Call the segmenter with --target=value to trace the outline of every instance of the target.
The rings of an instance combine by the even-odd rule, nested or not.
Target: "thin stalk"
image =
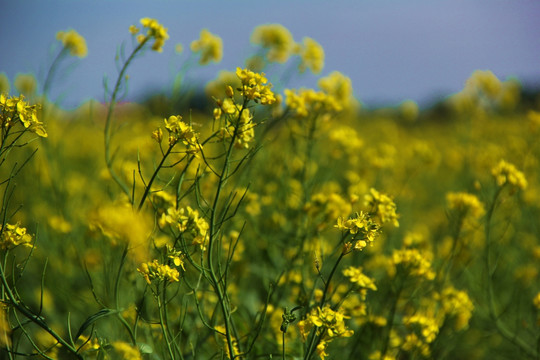
[[[110,174],[113,179],[120,187],[125,194],[129,197],[130,191],[126,184],[123,183],[112,167],[113,162],[110,151],[110,144],[112,135],[111,132],[112,115],[116,102],[116,98],[126,71],[131,62],[135,56],[143,47],[149,39],[147,36],[133,51],[124,64],[119,74],[111,98],[105,124],[104,136],[105,150],[105,161]]]

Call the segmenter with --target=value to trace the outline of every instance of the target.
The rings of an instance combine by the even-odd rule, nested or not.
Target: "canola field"
[[[207,106],[191,108],[181,85],[174,89],[169,99],[159,98],[139,103],[120,101],[127,88],[129,66],[141,56],[171,45],[167,29],[155,19],[146,18],[126,29],[126,40],[134,40],[119,62],[118,78],[109,84],[107,104],[90,100],[75,110],[63,110],[46,96],[55,85],[56,66],[87,54],[86,41],[74,30],[57,32],[60,51],[42,84],[28,74],[15,79],[13,88],[5,75],[0,75],[0,351],[2,359],[382,359],[536,359],[540,357],[540,228],[539,144],[540,114],[538,104],[523,101],[519,81],[499,79],[486,68],[473,72],[460,92],[449,96],[436,108],[420,110],[414,102],[406,101],[396,108],[366,111],[354,97],[350,79],[336,71],[320,77],[317,89],[287,88],[286,84],[271,84],[268,79],[290,74],[290,62],[296,72],[322,73],[325,50],[312,38],[296,42],[283,25],[262,25],[254,29],[251,40],[260,50],[234,71],[222,71],[206,87]],[[218,36],[204,29],[189,49],[201,65],[221,60],[223,43]]]

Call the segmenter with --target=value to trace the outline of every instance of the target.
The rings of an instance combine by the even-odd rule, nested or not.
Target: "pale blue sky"
[[[249,41],[253,27],[265,23],[279,23],[289,28],[297,42],[307,35],[322,44],[326,53],[326,63],[322,76],[336,69],[351,77],[357,98],[367,105],[396,104],[407,98],[424,103],[437,97],[459,91],[467,77],[476,69],[491,69],[501,80],[513,75],[527,84],[540,84],[540,0],[415,0],[404,1],[376,0],[342,0],[328,1],[310,0],[242,1],[238,0],[168,1],[111,0],[107,1],[59,0],[8,1],[3,0],[0,15],[0,69],[12,80],[17,72],[33,72],[42,80],[55,54],[50,53],[57,31],[73,28],[86,38],[90,54],[59,79],[52,90],[53,99],[61,97],[63,105],[72,106],[89,97],[103,101],[102,77],[106,74],[113,80],[117,74],[114,59],[116,49],[124,41],[130,50],[129,24],[136,24],[141,17],[154,17],[169,29],[170,38],[161,54],[149,52],[135,62],[129,73],[131,94],[135,95],[147,89],[165,89],[172,81],[172,66],[175,62],[174,45],[181,42],[188,52],[189,43],[198,37],[201,29],[206,28],[224,39],[224,57],[222,63],[191,70],[186,79],[205,81],[215,77],[220,69],[235,70],[254,49]],[[312,87],[316,85],[316,77],[307,74],[290,85]]]

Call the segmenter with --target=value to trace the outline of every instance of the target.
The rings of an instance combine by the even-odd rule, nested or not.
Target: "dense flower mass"
[[[142,43],[153,39],[152,50],[159,52],[162,52],[162,49],[165,42],[169,37],[168,32],[167,34],[168,29],[164,27],[155,19],[148,18],[143,18],[139,21],[146,30],[147,28],[146,34],[139,34],[137,37],[137,42]],[[133,25],[131,25],[129,29],[130,33],[134,35],[139,32],[139,28]]]
[[[348,277],[351,282],[356,284],[360,286],[361,288],[365,288],[373,290],[377,290],[374,279],[369,277],[362,272],[362,268],[358,267],[353,267],[351,266],[344,270],[343,269],[343,274]]]
[[[191,154],[195,154],[202,150],[202,146],[198,140],[198,133],[193,130],[192,126],[182,121],[182,117],[179,115],[174,116],[170,116],[168,119],[164,119],[165,127],[169,133],[169,146],[174,146],[177,142],[181,141],[187,148],[186,152]],[[154,133],[153,137],[159,142],[160,137],[159,133]]]
[[[456,210],[461,215],[465,217],[469,217],[472,219],[479,219],[485,212],[483,204],[480,201],[475,195],[463,192],[451,192],[446,195],[447,202],[450,209]]]
[[[37,105],[31,105],[24,100],[24,96],[14,97],[7,97],[3,94],[0,94],[0,124],[3,129],[9,129],[13,127],[19,122],[27,129],[41,137],[46,137],[48,136],[42,122],[39,121],[37,117]]]
[[[354,244],[353,245],[355,250],[363,250],[367,245],[372,243],[378,236],[380,232],[380,225],[373,221],[371,217],[366,213],[361,211],[356,213],[354,217],[345,220],[341,217],[338,218],[337,223],[335,227],[342,231],[346,231],[353,235]]]
[[[202,66],[210,62],[210,61],[219,62],[221,61],[223,54],[223,48],[222,39],[218,36],[213,34],[206,29],[202,29],[200,34],[200,38],[192,42],[190,46],[191,50],[196,53],[200,53],[201,55],[199,62]]]
[[[272,85],[268,81],[264,73],[256,73],[246,69],[236,68],[236,74],[242,84],[241,95],[250,100],[260,101],[264,105],[272,105],[276,100],[275,96],[271,89]]]
[[[376,217],[380,220],[381,224],[390,223],[394,226],[399,227],[398,216],[396,213],[396,206],[393,200],[388,195],[379,192],[375,189],[371,188],[369,194],[365,195],[365,204]]]
[[[5,227],[0,226],[0,249],[4,250],[11,249],[20,245],[28,247],[32,247],[32,235],[28,234],[26,228],[18,226],[20,224],[5,224]]]
[[[156,259],[151,262],[142,263],[137,270],[144,278],[148,284],[151,284],[153,280],[174,282],[178,282],[180,274],[177,270],[169,266],[164,264],[160,264],[158,260]]]
[[[67,31],[61,31],[57,32],[56,37],[62,44],[64,48],[68,50],[72,56],[76,56],[82,58],[86,57],[88,52],[86,42],[84,38],[78,33],[75,30],[71,29]]]

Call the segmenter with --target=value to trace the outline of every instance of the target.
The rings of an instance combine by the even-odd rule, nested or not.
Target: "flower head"
[[[217,63],[221,61],[223,54],[223,48],[222,39],[218,36],[213,34],[206,29],[202,29],[200,33],[200,38],[192,42],[190,46],[191,50],[196,53],[202,53],[199,62],[200,64],[204,65],[212,61]]]
[[[513,164],[509,163],[502,159],[492,170],[492,174],[496,181],[497,185],[501,187],[508,184],[512,187],[517,188],[524,190],[528,184],[526,179],[524,175],[521,171],[517,170]]]
[[[140,21],[143,27],[147,29],[146,34],[140,33],[142,34],[137,35],[137,41],[140,43],[154,39],[154,43],[152,45],[152,50],[159,52],[162,52],[162,48],[165,42],[169,37],[167,31],[168,29],[164,27],[155,19],[149,18],[142,18]],[[133,35],[139,34],[140,29],[132,24],[129,28],[130,33]]]
[[[251,37],[251,42],[258,45],[267,50],[267,54],[266,54],[268,61],[273,62],[285,63],[293,52],[294,46],[294,41],[292,36],[288,29],[286,29],[283,25],[277,24],[269,24],[265,25],[261,25],[255,28]]]
[[[71,29],[67,31],[61,31],[57,32],[56,36],[57,40],[61,41],[64,48],[68,50],[72,56],[76,56],[82,58],[86,57],[88,52],[86,42],[84,38],[78,33],[75,30]]]
[[[306,69],[310,69],[314,74],[319,74],[322,70],[324,66],[324,62],[325,56],[324,50],[320,44],[314,40],[308,37],[304,37],[302,46],[300,44],[300,54],[301,62],[299,66],[300,72],[305,72]]]

